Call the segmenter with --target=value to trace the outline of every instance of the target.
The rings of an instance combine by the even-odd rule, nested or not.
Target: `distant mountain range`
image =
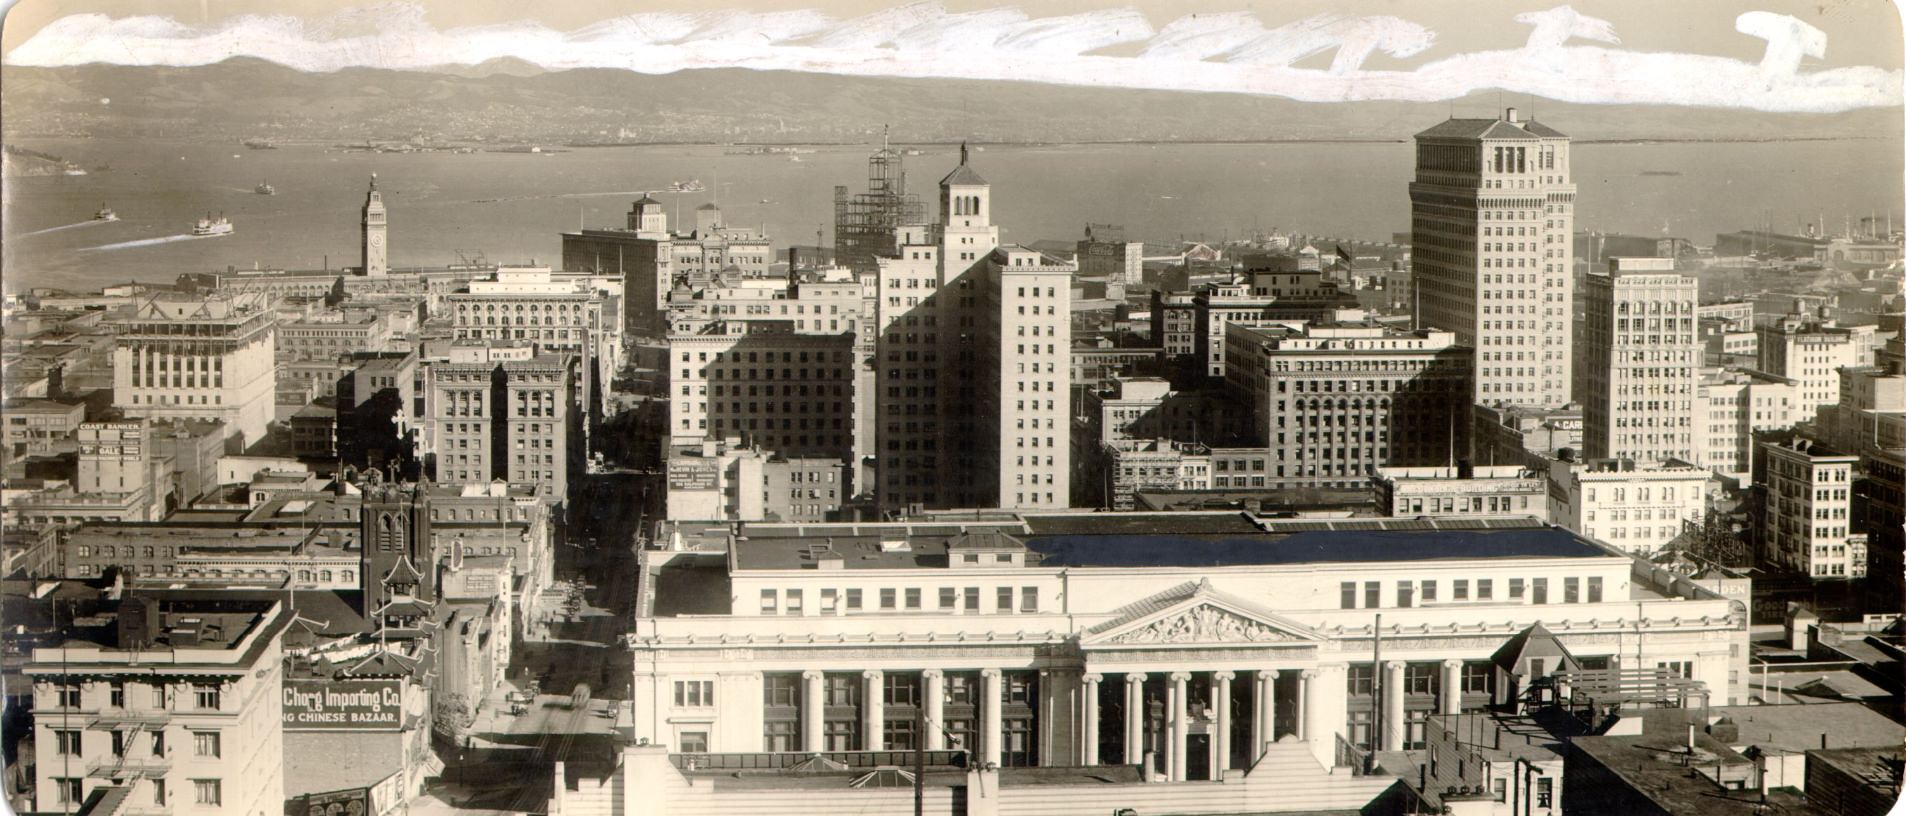
[[[604,69],[550,71],[512,58],[424,71],[353,69],[328,74],[306,73],[261,60],[241,58],[201,67],[177,68],[92,65],[63,68],[3,67],[0,118],[7,138],[44,136],[145,137],[341,141],[488,142],[865,142],[890,123],[896,142],[939,142],[1399,140],[1450,116],[1491,116],[1498,105],[1496,94],[1476,95],[1456,103],[1368,102],[1321,104],[1258,96],[1110,89],[989,81],[849,77],[722,68],[655,75]],[[1645,106],[1584,106],[1523,98],[1502,99],[1581,140],[1747,140],[1813,138],[1902,139],[1901,109],[1870,109],[1838,114],[1783,114],[1723,109]]]

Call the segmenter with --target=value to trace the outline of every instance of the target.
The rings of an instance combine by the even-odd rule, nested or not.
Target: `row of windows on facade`
[[[1039,611],[1039,595],[1036,587],[999,586],[994,588],[992,608],[981,608],[982,586],[938,587],[936,610],[969,614],[992,612],[1006,614],[1017,613],[1035,613]],[[864,589],[850,588],[843,590],[828,588],[818,590],[818,612],[822,614],[850,613],[868,611],[924,611],[925,589],[918,587],[882,588],[877,590],[877,610],[865,609]],[[764,615],[800,615],[806,612],[806,592],[801,589],[761,589],[760,594],[760,612]],[[998,553],[1001,563],[1010,563],[1010,555]],[[979,554],[967,554],[977,558]]]
[[[146,395],[134,394],[133,403],[139,405],[222,405],[222,394],[203,395]]]
[[[222,758],[222,734],[216,730],[189,728],[194,747],[193,755],[202,758]],[[136,731],[113,730],[93,731],[95,741],[102,736],[108,739],[111,755],[116,758],[132,758],[136,751]],[[55,729],[56,755],[66,757],[83,757],[86,731]],[[147,758],[162,758],[169,757],[166,740],[166,730],[150,731]]]
[[[83,778],[69,777],[52,777],[55,804],[77,806],[84,802],[86,795]],[[217,779],[192,779],[195,804],[209,806],[222,806],[222,781]],[[167,781],[164,777],[147,779],[151,794],[151,804],[162,807],[169,805]]]
[[[49,683],[47,692],[52,695],[47,701],[47,708],[76,709],[89,709],[88,698],[98,693],[103,686],[106,696],[104,709],[124,709],[137,707],[161,710],[168,708],[169,690],[175,684],[183,694],[184,689],[190,688],[194,710],[220,710],[223,699],[223,685],[216,683],[180,683],[176,684],[142,683],[132,687],[122,681],[100,682],[80,682]],[[136,700],[135,688],[147,690],[147,701],[145,706],[129,705],[129,701]]]
[[[1529,509],[1529,495],[1490,495],[1491,496],[1413,498],[1397,500],[1396,511],[1400,514],[1419,515],[1427,512],[1442,513],[1461,512],[1490,513],[1509,512]]]
[[[1442,602],[1439,598],[1440,580],[1400,580],[1395,582],[1390,598],[1394,607],[1405,608]],[[1340,582],[1340,609],[1384,608],[1383,586],[1381,581]],[[1509,578],[1507,582],[1507,600],[1543,604],[1549,603],[1550,580],[1546,578]],[[1495,579],[1473,579],[1475,595],[1471,595],[1472,579],[1451,579],[1449,583],[1449,602],[1495,601]],[[1599,576],[1590,576],[1585,579],[1570,576],[1563,579],[1562,603],[1581,603],[1584,599],[1582,590],[1586,586],[1586,603],[1601,603],[1603,596],[1603,579]]]

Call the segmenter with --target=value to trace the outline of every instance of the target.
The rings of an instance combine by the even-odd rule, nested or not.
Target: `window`
[[[880,609],[885,610],[893,610],[897,609],[897,601],[898,597],[896,588],[883,588],[879,590],[880,605]]]
[[[1551,777],[1542,776],[1535,779],[1536,787],[1535,794],[1537,807],[1548,808],[1553,807],[1553,781]]]
[[[1039,607],[1038,602],[1038,592],[1036,587],[1022,587],[1021,592],[1020,611],[1024,613],[1036,613]]]
[[[764,750],[772,752],[791,752],[799,749],[798,732],[798,722],[790,720],[764,722]]]
[[[1009,614],[1013,612],[1013,601],[1014,591],[1012,587],[1005,587],[1003,586],[996,589],[996,604],[998,612]]]
[[[150,780],[152,785],[153,796],[152,803],[157,806],[164,806],[166,803],[166,790],[165,779],[161,778],[155,778]]]
[[[963,594],[964,606],[963,611],[968,614],[977,614],[979,611],[979,587],[965,587]]]
[[[1524,596],[1524,579],[1518,578],[1511,578],[1509,581],[1509,598],[1521,600]]]
[[[1491,787],[1494,800],[1498,802],[1507,802],[1507,780],[1502,778],[1496,778],[1492,780]]]
[[[834,674],[830,673],[824,677],[824,688],[827,706],[859,706],[861,681],[860,675]]]
[[[938,604],[940,609],[945,610],[952,610],[958,605],[957,589],[950,587],[943,587],[939,589],[939,597]]]
[[[911,719],[887,719],[882,724],[883,747],[889,751],[902,751],[911,750],[916,747],[915,740],[916,736],[915,721]]]
[[[1345,609],[1355,609],[1357,605],[1357,586],[1356,582],[1341,582],[1340,587],[1341,598],[1340,599],[1340,608]]]
[[[917,610],[922,608],[922,591],[918,588],[907,588],[905,591],[905,608],[912,610]]]
[[[162,729],[152,732],[151,752],[153,757],[163,757],[167,755],[165,739],[165,733]]]
[[[849,611],[855,611],[863,608],[862,590],[857,588],[851,588],[846,590],[846,609]]]
[[[1347,693],[1354,696],[1358,695],[1367,696],[1374,694],[1375,668],[1370,664],[1354,664],[1349,667],[1347,674]]]
[[[1465,601],[1469,599],[1469,582],[1465,579],[1458,579],[1453,581],[1452,596],[1452,600],[1457,601]]]
[[[1462,667],[1462,692],[1466,694],[1487,694],[1493,692],[1494,673],[1492,664],[1488,662],[1465,662]]]
[[[1692,661],[1658,661],[1655,667],[1659,669],[1666,669],[1674,675],[1686,679],[1692,679]]]
[[[221,736],[219,732],[213,731],[193,731],[195,751],[195,756],[216,758],[221,756]]]
[[[691,680],[687,681],[675,681],[674,686],[674,705],[680,707],[705,707],[714,705],[713,697],[714,683],[709,680]]]
[[[126,704],[125,695],[125,683],[115,681],[110,684],[109,689],[109,706],[113,708],[124,708]]]
[[[1493,583],[1492,579],[1476,579],[1476,600],[1483,601],[1487,601],[1492,600],[1493,592]]]
[[[838,611],[839,598],[838,597],[838,590],[829,588],[821,590],[821,611],[824,613],[834,613]]]
[[[1587,602],[1592,603],[1598,603],[1602,602],[1603,596],[1603,579],[1599,576],[1592,576],[1587,579]]]
[[[1548,579],[1544,578],[1535,578],[1532,582],[1531,601],[1535,604],[1546,604],[1548,601]]]
[[[786,607],[788,614],[793,615],[799,615],[803,612],[804,604],[804,592],[800,589],[790,589],[786,591]]]
[[[1440,665],[1433,663],[1409,663],[1405,665],[1404,680],[1405,693],[1413,695],[1433,695],[1438,692]]]
[[[75,730],[56,730],[55,733],[58,756],[78,756],[82,754],[82,736],[83,732]]]
[[[704,753],[708,751],[708,736],[706,731],[682,731],[679,738],[679,750],[684,753]]]
[[[792,707],[798,705],[801,697],[801,676],[797,674],[772,674],[764,676],[764,707]],[[709,698],[712,705],[712,691]]]
[[[1396,585],[1396,606],[1406,608],[1413,606],[1414,591],[1412,581],[1398,581]]]
[[[195,789],[195,800],[197,804],[214,806],[221,805],[221,784],[219,780],[198,779],[193,781]]]
[[[1380,583],[1373,581],[1364,583],[1365,604],[1365,608],[1376,608],[1380,607]]]
[[[760,591],[760,610],[762,615],[773,615],[778,614],[778,601],[777,590],[769,589],[764,589]]]
[[[1437,582],[1432,580],[1421,581],[1421,599],[1423,603],[1428,604],[1436,602],[1438,593]]]
[[[221,706],[221,695],[219,686],[211,684],[195,684],[194,688],[195,698],[195,707],[202,710],[218,710]]]
[[[856,734],[856,723],[851,720],[829,720],[824,723],[823,732],[823,748],[828,751],[848,751],[855,750]]]
[[[917,675],[905,673],[891,673],[883,676],[884,703],[889,706],[915,706],[919,704],[921,678]]]
[[[77,805],[83,801],[83,793],[82,780],[78,778],[64,778],[56,777],[52,779],[55,787],[55,795],[57,803]]]
[[[1564,577],[1564,603],[1575,603],[1579,602],[1579,590],[1580,582],[1578,577]]]
[[[78,708],[81,704],[81,687],[77,684],[60,684],[56,687],[57,701],[56,706],[63,708]]]

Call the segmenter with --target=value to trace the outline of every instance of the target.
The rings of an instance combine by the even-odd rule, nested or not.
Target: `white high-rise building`
[[[1589,274],[1584,281],[1582,335],[1576,339],[1582,357],[1575,367],[1575,395],[1584,407],[1583,447],[1587,459],[1629,459],[1656,463],[1670,458],[1700,462],[1703,436],[1696,432],[1696,401],[1704,352],[1695,315],[1699,281],[1675,272],[1672,258],[1610,258],[1607,271]]]
[[[1535,121],[1523,121],[1512,107],[1499,119],[1451,119],[1416,135],[1416,177],[1409,187],[1412,203],[1412,256],[1417,327],[1455,331],[1458,343],[1476,349],[1474,400],[1477,404],[1526,404],[1557,407],[1571,401],[1572,243],[1575,191],[1569,170],[1570,137]]]
[[[169,293],[159,294],[140,304],[131,315],[114,321],[114,407],[130,417],[222,420],[229,435],[239,435],[247,446],[263,438],[272,417],[276,379],[275,350],[276,319],[266,294],[237,292],[191,297]]]
[[[999,247],[999,229],[991,220],[990,185],[970,166],[963,148],[960,164],[940,182],[940,218],[933,224],[900,226],[895,256],[878,258],[875,324],[878,335],[875,357],[876,496],[881,507],[1066,507],[1069,491],[1069,431],[1066,423],[1070,344],[1070,281],[1077,267],[1022,247]]]

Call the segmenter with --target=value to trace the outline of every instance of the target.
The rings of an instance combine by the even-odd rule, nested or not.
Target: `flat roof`
[[[1710,709],[1711,716],[1724,716],[1736,725],[1739,737],[1733,743],[1796,751],[1814,750],[1821,747],[1823,737],[1830,746],[1842,748],[1877,747],[1899,747],[1906,736],[1906,727],[1858,702],[1806,705],[1764,705],[1718,706]]]
[[[1040,557],[1039,567],[1180,567],[1263,566],[1312,563],[1371,563],[1440,560],[1616,557],[1614,553],[1571,532],[1530,519],[1439,520],[1369,519],[1261,521],[1241,514],[1147,514],[1129,518],[1108,514],[1024,518],[1023,523],[996,521],[964,524],[745,526],[733,545],[734,569],[812,569],[821,550],[840,555],[842,569],[896,569],[945,567],[949,542],[967,532],[995,531],[1011,536]],[[905,549],[882,545],[904,540]]]
[[[1079,535],[1033,536],[1026,540],[1027,547],[1044,555],[1042,567],[1192,567],[1259,566],[1306,563],[1364,563],[1405,561],[1522,558],[1609,557],[1609,552],[1561,528],[1515,530],[1315,531],[1290,534],[1226,535],[1167,534],[1147,535]]]

